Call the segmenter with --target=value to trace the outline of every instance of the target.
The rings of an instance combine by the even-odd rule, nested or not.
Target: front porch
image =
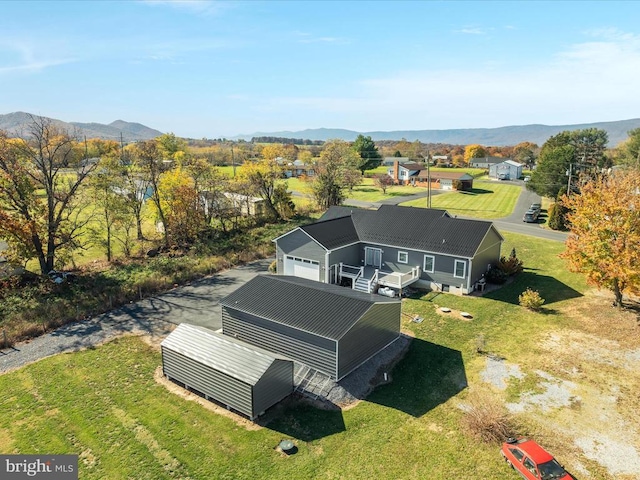
[[[370,293],[376,292],[378,287],[388,287],[399,291],[403,288],[412,284],[419,280],[421,271],[419,266],[413,267],[407,272],[388,272],[370,265],[358,267],[341,263],[339,263],[337,280],[340,284],[343,278],[348,278],[352,280],[352,288],[358,290]]]

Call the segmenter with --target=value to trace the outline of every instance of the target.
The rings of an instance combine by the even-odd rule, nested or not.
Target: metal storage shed
[[[276,356],[269,352],[251,346],[204,328],[182,323],[161,343],[163,372],[166,377],[177,381],[205,395],[207,399],[211,398],[247,416],[253,420],[267,409],[287,396],[293,391],[293,361]]]
[[[277,354],[285,356],[321,372],[338,381],[399,337],[400,327],[401,303],[399,299],[361,292],[347,288],[296,277],[258,275],[221,301],[223,333]]]

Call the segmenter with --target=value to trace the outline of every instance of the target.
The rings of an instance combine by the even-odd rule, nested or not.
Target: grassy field
[[[497,445],[479,443],[460,426],[465,414],[460,406],[475,392],[484,391],[500,399],[514,399],[531,390],[538,391],[536,371],[541,369],[563,378],[571,377],[570,368],[580,366],[576,378],[592,387],[606,387],[624,380],[617,407],[631,425],[638,425],[634,407],[638,391],[638,375],[608,370],[606,380],[598,376],[598,367],[572,360],[556,350],[551,357],[543,345],[550,334],[579,331],[608,338],[626,347],[637,341],[627,321],[614,316],[604,300],[589,296],[582,277],[568,272],[557,255],[564,247],[559,243],[506,233],[505,253],[515,247],[526,268],[514,282],[481,298],[429,293],[403,301],[403,330],[415,336],[408,353],[392,372],[392,383],[376,389],[368,399],[345,411],[322,410],[292,398],[268,412],[261,428],[247,428],[248,423],[181,397],[153,380],[160,362],[159,351],[136,338],[126,337],[94,349],[52,357],[0,377],[0,450],[4,453],[80,453],[80,479],[148,479],[181,478],[208,479],[284,478],[369,479],[459,478],[485,480],[518,478],[500,459]],[[583,404],[551,414],[532,410],[516,417],[521,432],[534,432],[571,470],[579,466],[591,472],[591,478],[608,480],[614,478],[574,447],[564,426],[566,418],[577,423],[587,407],[584,393]],[[484,336],[486,351],[518,365],[527,376],[523,381],[511,381],[506,392],[497,391],[482,381],[482,372],[489,357],[476,353],[478,335]],[[518,296],[527,287],[536,288],[547,301],[542,313],[533,313],[518,306]],[[283,438],[294,438],[299,452],[287,458],[274,449]],[[438,305],[472,313],[473,321],[439,313]],[[598,312],[608,315],[604,326],[595,321]],[[409,321],[415,314],[425,318],[420,325]],[[617,475],[617,480],[636,477]]]
[[[521,191],[520,186],[503,184],[496,182],[475,181],[473,190],[467,191],[461,191],[439,194],[432,197],[432,207],[445,209],[454,215],[469,216],[480,218],[499,218],[507,216],[512,213]],[[407,206],[426,207],[426,198],[421,198],[401,204]]]

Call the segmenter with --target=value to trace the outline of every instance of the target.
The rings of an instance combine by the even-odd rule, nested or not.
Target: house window
[[[465,278],[466,274],[466,262],[462,260],[455,260],[454,275],[454,277],[459,278]]]
[[[407,252],[399,251],[398,254],[398,262],[400,263],[407,264],[408,262],[408,254]]]
[[[435,257],[430,255],[425,255],[424,258],[423,271],[429,273],[433,273],[434,271],[435,261]]]

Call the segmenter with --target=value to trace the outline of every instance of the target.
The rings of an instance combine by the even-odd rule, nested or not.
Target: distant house
[[[401,303],[399,299],[365,293],[295,276],[258,275],[220,301],[222,309],[222,333],[243,342],[294,360],[339,381],[400,336]]]
[[[407,157],[384,157],[382,164],[384,166],[393,166],[395,162],[398,162],[399,164],[414,163]]]
[[[199,193],[204,207],[205,214],[209,214],[216,211],[222,211],[235,216],[263,216],[266,212],[265,199],[258,197],[250,196],[238,193],[228,192],[222,192],[222,195],[213,193],[208,191],[203,191]]]
[[[500,157],[487,156],[489,157],[472,158],[470,161],[470,167],[475,168],[489,169],[493,165],[503,162],[508,159]]]
[[[454,171],[440,172],[442,171],[428,171],[426,165],[411,163],[399,164],[397,161],[392,167],[387,170],[388,175],[393,179],[396,184],[417,186],[424,187],[428,186],[430,180],[432,189],[451,190],[459,189],[466,190],[473,188],[473,177],[466,172]]]
[[[492,165],[489,169],[489,177],[502,180],[515,180],[520,178],[522,174],[523,165],[519,163],[512,160],[508,160]]]
[[[503,238],[490,221],[453,218],[445,210],[383,205],[377,210],[366,210],[331,207],[318,222],[297,228],[275,239],[278,274],[301,277],[330,284],[348,283],[352,288],[371,292],[383,287],[399,290],[412,284],[433,290],[463,294],[471,293],[482,283],[484,274],[499,260]]]
[[[279,157],[277,161],[284,169],[284,173],[285,177],[290,178],[294,177],[295,178],[303,176],[315,176],[315,168],[313,165],[309,165],[299,160],[297,160],[290,162],[286,159]]]

